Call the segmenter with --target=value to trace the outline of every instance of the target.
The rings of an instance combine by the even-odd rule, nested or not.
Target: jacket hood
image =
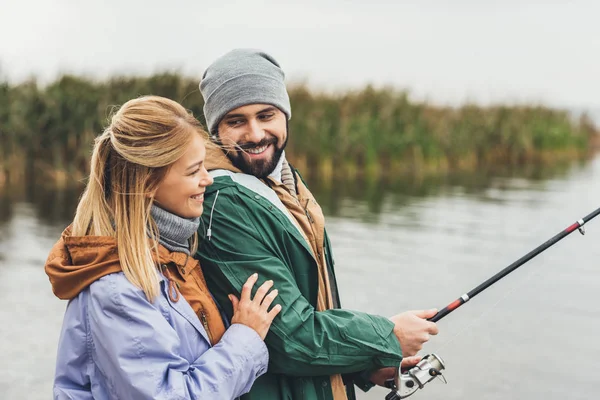
[[[116,239],[112,237],[100,236],[71,236],[71,228],[67,227],[56,244],[52,248],[45,264],[45,271],[49,278],[54,293],[59,299],[69,300],[75,297],[95,281],[106,275],[123,271],[118,256],[118,249]],[[158,258],[153,254],[154,261],[161,264],[168,264],[173,263],[177,266],[185,266],[193,264],[196,260],[184,253],[171,252],[163,246],[158,245]]]
[[[45,265],[45,271],[49,278],[54,294],[61,299],[72,299],[94,282],[104,276],[113,273],[122,271],[118,256],[116,240],[112,237],[92,236],[73,237],[70,233],[70,226],[62,234],[60,240],[53,246]]]

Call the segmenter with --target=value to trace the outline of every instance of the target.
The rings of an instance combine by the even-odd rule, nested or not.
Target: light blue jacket
[[[144,293],[129,282],[122,272],[105,276],[96,281],[69,302],[65,315],[59,343],[54,388],[54,399],[140,399],[233,399],[249,391],[255,379],[267,371],[268,353],[264,343],[256,332],[245,325],[235,324],[229,327],[220,341],[212,348],[206,332],[187,301],[181,296],[178,302],[172,302],[168,295],[168,281],[163,277],[160,283],[162,293],[152,304],[147,300]]]

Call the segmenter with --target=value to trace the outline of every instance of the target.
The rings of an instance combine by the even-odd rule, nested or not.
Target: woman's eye
[[[189,174],[189,176],[193,176],[197,174],[199,171],[200,173],[200,168],[197,169]]]

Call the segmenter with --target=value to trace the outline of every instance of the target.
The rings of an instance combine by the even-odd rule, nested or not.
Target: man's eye
[[[263,120],[267,120],[271,119],[274,115],[274,113],[266,113],[268,114],[263,114],[259,115],[259,119]]]
[[[227,121],[227,125],[230,126],[237,126],[242,124],[243,122],[243,120],[235,119],[233,120],[231,120]]]

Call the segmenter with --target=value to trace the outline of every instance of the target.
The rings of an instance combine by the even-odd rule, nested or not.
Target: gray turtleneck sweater
[[[190,255],[190,240],[199,227],[200,222],[200,218],[189,219],[183,218],[161,208],[154,203],[151,208],[151,216],[157,225],[159,232],[159,242],[165,247],[172,252],[181,252]]]

